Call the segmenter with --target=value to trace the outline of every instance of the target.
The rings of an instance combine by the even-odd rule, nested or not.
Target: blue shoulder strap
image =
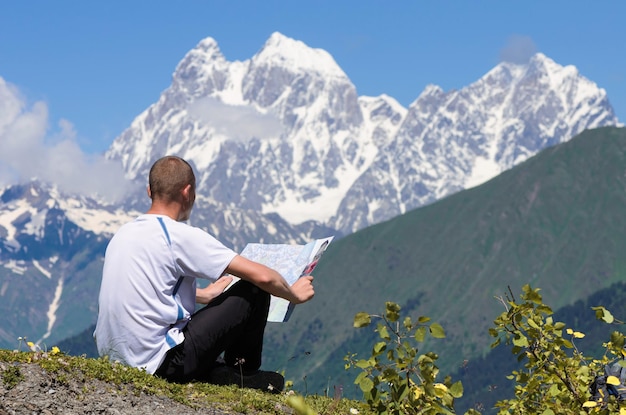
[[[157,218],[164,232],[168,242],[168,244],[171,248],[171,242],[169,234],[163,218],[159,216]]]
[[[173,296],[178,308],[177,311],[178,312],[177,316],[178,320],[182,319],[184,315],[183,309],[179,302],[176,299],[176,295],[182,283],[184,276],[181,276],[177,281],[173,290],[172,295]],[[164,221],[162,217],[157,217],[158,220],[162,228],[167,239],[169,245],[171,250],[171,241],[170,236]],[[171,348],[177,345],[175,341],[166,334],[166,339]]]

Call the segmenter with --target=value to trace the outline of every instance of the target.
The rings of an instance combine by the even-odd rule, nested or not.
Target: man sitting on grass
[[[182,223],[188,220],[195,200],[196,179],[192,168],[183,158],[168,155],[156,161],[149,172],[148,195],[153,203],[147,213],[122,226],[110,241],[106,250],[99,299],[99,314],[94,334],[99,354],[174,382],[205,381],[220,384],[236,384],[279,393],[285,384],[281,374],[260,370],[263,340],[271,294],[297,304],[310,300],[314,294],[311,276],[302,277],[292,286],[275,270],[242,257],[201,229]],[[214,281],[202,290],[196,287],[197,277]],[[233,278],[223,274],[229,274],[242,278],[229,289],[224,291]],[[196,303],[206,305],[196,312]]]

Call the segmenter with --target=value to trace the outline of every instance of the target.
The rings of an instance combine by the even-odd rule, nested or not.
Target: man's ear
[[[152,199],[151,190],[149,184],[146,189],[147,191],[148,196],[151,200]]]
[[[183,188],[182,193],[183,197],[186,202],[189,202],[191,199],[191,185],[189,184]]]

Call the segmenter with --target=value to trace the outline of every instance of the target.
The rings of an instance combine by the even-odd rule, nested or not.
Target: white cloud
[[[121,165],[108,160],[100,155],[88,155],[82,152],[76,141],[76,133],[71,122],[61,119],[56,130],[50,131],[48,127],[49,118],[47,105],[39,100],[29,107],[17,88],[0,77],[0,185],[4,186],[36,179],[52,183],[63,191],[101,197],[113,202],[122,197],[130,184],[125,178]]]
[[[509,62],[519,64],[523,64],[527,63],[533,55],[537,52],[535,44],[529,36],[515,35],[509,38],[505,47],[500,52],[500,61]]]
[[[217,132],[225,135],[232,139],[246,141],[252,138],[262,139],[280,136],[283,130],[282,124],[278,118],[269,114],[263,114],[251,106],[231,105],[225,104],[217,99],[209,97],[205,97],[195,101],[189,105],[188,112],[192,118],[210,127],[214,128]]]

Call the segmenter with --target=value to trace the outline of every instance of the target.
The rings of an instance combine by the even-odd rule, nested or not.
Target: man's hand
[[[292,292],[295,297],[296,301],[291,301],[295,304],[303,303],[310,300],[314,295],[314,288],[312,284],[313,276],[307,275],[299,278],[291,287]]]
[[[311,275],[300,277],[291,287],[287,282],[277,271],[259,263],[249,260],[237,254],[230,263],[225,271],[229,274],[239,277],[244,280],[248,281],[270,294],[287,300],[295,304],[299,304],[309,300],[314,296],[314,291],[312,283],[313,278]]]
[[[223,293],[225,288],[232,282],[233,278],[230,276],[223,276],[213,283],[204,288],[196,288],[196,302],[200,304],[207,304],[222,293]]]

